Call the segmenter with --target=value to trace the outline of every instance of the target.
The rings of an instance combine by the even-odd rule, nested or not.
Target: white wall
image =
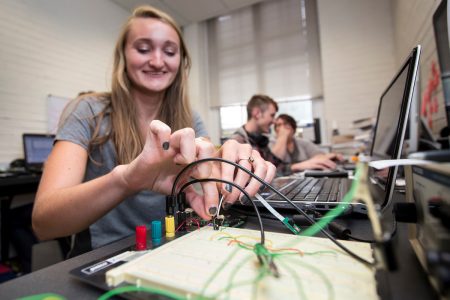
[[[318,0],[318,7],[324,95],[325,121],[327,131],[324,136],[331,134],[332,123],[336,122],[341,133],[354,133],[351,129],[353,120],[360,118],[375,116],[380,97],[389,82],[395,74],[395,48],[391,1],[387,0]]]
[[[421,100],[429,82],[432,78],[431,68],[433,61],[439,67],[432,22],[432,17],[441,0],[395,0],[393,6],[396,49],[396,57],[397,65],[400,65],[414,46],[418,44],[422,44],[422,52],[420,64],[420,84],[417,86]],[[438,99],[437,103],[439,104],[438,111],[430,115],[431,121],[431,129],[437,134],[446,124],[445,110],[443,97],[442,84],[439,85],[432,95]]]
[[[202,119],[206,126],[210,137],[214,144],[219,145],[220,143],[220,131],[219,110],[215,108],[210,108],[211,104],[211,100],[209,94],[208,58],[206,24],[204,21],[183,27],[183,33],[192,61],[192,66],[189,78],[189,92],[192,108],[201,114]]]
[[[0,163],[8,163],[13,159],[23,156],[21,137],[22,132],[47,132],[46,99],[48,94],[70,97],[76,96],[80,91],[93,90],[100,91],[109,90],[110,75],[113,49],[120,27],[129,14],[124,10],[108,0],[76,0],[0,0]]]

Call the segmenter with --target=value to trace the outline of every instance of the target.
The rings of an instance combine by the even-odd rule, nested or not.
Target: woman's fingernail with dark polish
[[[232,204],[228,202],[224,202],[223,205],[222,204],[224,210],[228,210],[232,205]]]
[[[230,193],[232,192],[232,188],[231,184],[226,184],[225,186],[225,190]]]
[[[251,203],[249,199],[245,196],[246,195],[241,193],[241,195],[239,197],[239,202],[242,204],[247,204]]]
[[[164,150],[168,150],[170,145],[169,142],[168,143],[167,141],[163,143],[162,146]]]
[[[209,208],[209,213],[211,216],[215,215],[217,211],[217,207],[214,206]]]

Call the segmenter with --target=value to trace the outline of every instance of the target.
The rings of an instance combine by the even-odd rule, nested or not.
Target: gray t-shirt
[[[294,142],[294,152],[292,153],[287,152],[284,158],[283,156],[283,161],[287,163],[295,163],[304,161],[309,159],[319,154],[324,154],[324,152],[315,144],[305,139],[295,137]],[[270,147],[271,149],[277,140],[272,139],[270,143]]]
[[[165,196],[160,194],[149,191],[142,191],[135,195],[126,198],[117,207],[113,209],[89,227],[91,239],[92,248],[96,248],[133,234],[137,225],[150,225],[151,221],[155,220],[159,220],[163,221],[165,216]],[[92,125],[93,116],[98,115],[105,108],[105,103],[93,97],[82,99],[73,112],[69,115],[64,123],[58,130],[55,140],[60,140],[69,141],[79,145],[87,150],[89,142],[92,136],[94,127]],[[88,160],[84,179],[85,182],[107,174],[117,165],[115,148],[112,140],[108,140],[100,149],[94,149],[90,154],[91,158],[102,164],[100,165],[95,163],[90,159]],[[206,129],[198,113],[193,112],[193,127],[197,137],[202,136],[208,136]],[[106,115],[101,124],[100,135],[103,135],[108,127],[110,120],[109,115]]]

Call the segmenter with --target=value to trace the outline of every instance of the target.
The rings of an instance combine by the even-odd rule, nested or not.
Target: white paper
[[[384,169],[390,167],[396,166],[413,165],[420,165],[429,164],[433,163],[433,162],[425,160],[415,159],[394,159],[392,160],[383,160],[373,161],[369,162],[369,166],[374,168],[377,169]]]

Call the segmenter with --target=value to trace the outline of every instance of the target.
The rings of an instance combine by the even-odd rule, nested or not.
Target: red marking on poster
[[[434,94],[438,87],[440,82],[440,75],[435,61],[433,61],[431,65],[431,71],[430,76],[428,80],[427,85],[423,94],[421,108],[420,115],[427,119],[427,123],[431,129],[433,126],[433,120],[432,116],[437,113],[439,108],[438,106],[438,102],[437,98]]]

